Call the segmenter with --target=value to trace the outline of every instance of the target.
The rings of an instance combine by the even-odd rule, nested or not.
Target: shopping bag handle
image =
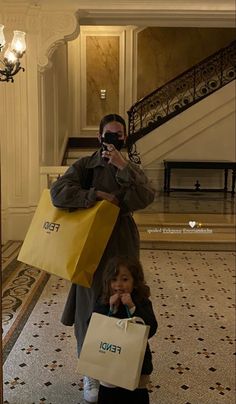
[[[125,305],[125,307],[128,318],[131,318],[131,315],[129,310],[128,305]],[[112,316],[113,312],[113,308],[110,308],[108,314],[109,317]]]
[[[130,313],[130,311],[128,305],[125,305],[126,312],[128,316],[128,318],[131,318],[132,317]]]
[[[144,320],[140,317],[129,317],[131,318],[119,319],[116,323],[116,325],[121,328],[125,330],[126,333],[128,326],[128,324],[133,323],[140,323],[145,325],[145,324]]]

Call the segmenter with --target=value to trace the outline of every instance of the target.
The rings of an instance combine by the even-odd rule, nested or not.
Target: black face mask
[[[114,145],[116,149],[120,151],[121,149],[124,145],[124,141],[123,139],[119,139],[119,134],[115,132],[107,132],[101,137],[101,141],[103,150],[107,150],[107,146],[103,144],[104,142],[108,144],[112,144]]]

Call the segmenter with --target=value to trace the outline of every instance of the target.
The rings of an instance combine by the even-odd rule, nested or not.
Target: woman
[[[98,200],[104,199],[116,204],[120,207],[120,212],[111,236],[94,276],[91,288],[87,288],[72,284],[62,317],[62,323],[70,326],[74,324],[78,355],[80,354],[81,349],[88,325],[88,321],[102,290],[102,272],[108,259],[116,255],[126,255],[139,258],[139,235],[137,227],[131,214],[135,210],[144,208],[153,202],[155,193],[146,176],[140,168],[124,158],[120,151],[126,141],[126,125],[124,119],[116,114],[105,115],[100,124],[98,138],[102,148],[90,156],[84,157],[75,162],[51,187],[51,195],[53,203],[56,207],[73,209],[90,207]],[[89,402],[96,402],[99,384],[92,379],[84,378],[84,398]]]

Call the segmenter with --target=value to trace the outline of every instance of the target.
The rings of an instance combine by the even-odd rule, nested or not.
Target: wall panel
[[[87,87],[87,106],[86,117],[87,125],[92,126],[96,126],[102,116],[112,112],[119,112],[119,37],[115,36],[88,36],[86,39],[86,65]],[[103,88],[106,92],[106,99],[101,99],[101,95],[100,92]]]

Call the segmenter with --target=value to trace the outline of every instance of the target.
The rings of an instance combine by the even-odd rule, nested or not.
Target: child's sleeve
[[[97,303],[94,308],[93,311],[94,312],[105,315],[108,315],[109,313],[109,306],[104,304]]]
[[[142,301],[142,304],[137,304],[135,313],[132,315],[137,316],[138,316],[142,318],[144,320],[145,324],[150,326],[149,337],[147,338],[150,338],[156,333],[158,326],[157,320],[153,310],[153,307],[151,301],[148,299],[146,299]]]

